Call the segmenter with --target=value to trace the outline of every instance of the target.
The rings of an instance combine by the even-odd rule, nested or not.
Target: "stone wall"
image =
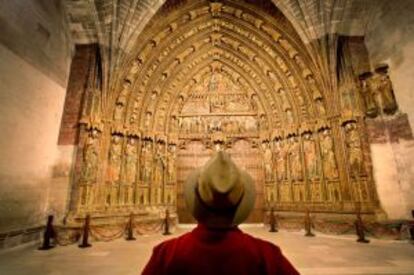
[[[414,207],[414,142],[411,136],[404,134],[411,131],[414,126],[414,21],[413,13],[414,9],[414,1],[399,0],[397,1],[386,1],[381,7],[380,12],[375,14],[367,27],[365,42],[369,51],[372,68],[381,63],[387,63],[390,67],[390,77],[392,81],[396,98],[401,112],[408,114],[408,123],[390,129],[385,136],[386,142],[372,142],[372,150],[374,161],[374,171],[380,198],[383,206],[390,218],[407,218],[411,216],[410,212]],[[402,132],[398,136],[397,132]]]
[[[35,228],[44,223],[50,208],[63,212],[66,204],[68,182],[57,184],[51,178],[54,166],[61,156],[69,153],[58,149],[57,142],[71,58],[71,49],[63,9],[59,1],[36,0],[38,1],[1,1],[0,18],[1,27],[0,44],[0,114],[0,127],[1,131],[0,142],[0,246],[7,246],[19,243],[16,238],[21,230]],[[51,205],[52,201],[59,202],[58,206]]]

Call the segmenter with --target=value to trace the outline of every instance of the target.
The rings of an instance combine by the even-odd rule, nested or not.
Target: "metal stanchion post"
[[[357,236],[358,236],[357,242],[362,243],[369,243],[370,241],[365,238],[365,227],[363,223],[361,215],[361,211],[360,207],[357,207],[356,219],[354,223]]]
[[[304,221],[305,231],[306,231],[305,236],[308,237],[314,237],[315,235],[312,231],[313,224],[309,209],[306,209],[305,217]]]
[[[38,250],[48,250],[54,247],[54,245],[51,245],[51,239],[55,239],[56,237],[56,233],[53,227],[53,221],[54,217],[53,215],[49,215],[47,219],[47,222],[43,238],[42,246],[38,248],[40,249]]]
[[[277,225],[277,221],[276,216],[274,212],[274,208],[272,207],[270,211],[269,218],[270,228],[269,232],[278,232]]]
[[[84,224],[83,228],[82,239],[81,245],[80,243],[79,248],[84,248],[91,247],[91,245],[88,241],[89,237],[90,223],[90,214],[86,215]]]
[[[133,213],[131,213],[129,219],[129,221],[127,225],[127,236],[126,240],[129,241],[131,241],[136,240],[136,239],[133,234],[134,226],[133,222],[134,216],[133,218]]]
[[[169,215],[169,211],[167,208],[165,214],[164,226],[164,230],[163,235],[171,235],[170,228],[169,219],[170,219]]]

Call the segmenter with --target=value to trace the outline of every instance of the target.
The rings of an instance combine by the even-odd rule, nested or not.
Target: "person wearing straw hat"
[[[154,248],[152,256],[143,271],[142,275],[159,275],[168,274],[191,275],[189,274],[206,275],[212,274],[216,275],[227,274],[247,275],[266,274],[299,274],[289,261],[283,256],[280,249],[275,245],[269,242],[255,238],[241,231],[238,227],[248,216],[253,208],[255,199],[255,190],[253,181],[248,173],[239,169],[226,152],[217,152],[202,168],[194,171],[189,177],[184,188],[184,196],[189,210],[198,222],[197,226],[194,230],[179,237],[163,242]]]

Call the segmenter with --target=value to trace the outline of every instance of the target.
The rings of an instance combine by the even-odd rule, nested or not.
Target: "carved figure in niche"
[[[115,106],[114,117],[114,121],[118,123],[121,122],[122,122],[124,113],[124,106],[120,104],[116,104]]]
[[[242,134],[247,132],[247,118],[243,117],[239,118],[238,122],[239,128],[239,132],[242,133]]]
[[[289,71],[289,70],[285,62],[282,58],[278,57],[277,56],[276,61],[278,64],[281,70],[285,73]]]
[[[264,142],[263,144],[262,142],[263,152],[263,159],[265,175],[265,181],[272,181],[273,179],[273,157],[272,152],[270,148],[270,146],[268,142]]]
[[[292,180],[297,181],[299,181],[303,180],[303,175],[301,158],[301,154],[300,145],[296,136],[290,136],[292,137],[288,138],[289,144],[289,150],[288,154],[289,160],[289,168],[291,175]]]
[[[165,147],[164,143],[160,142],[157,145],[157,151],[154,158],[154,179],[153,190],[155,191],[153,194],[153,199],[152,201],[158,203],[156,204],[161,204],[162,202],[162,190],[164,186],[164,173],[166,166],[165,154],[164,151]]]
[[[275,150],[275,155],[276,167],[277,177],[278,181],[282,181],[287,179],[287,158],[288,154],[287,147],[282,139],[276,139],[274,144]]]
[[[128,100],[128,96],[131,90],[131,82],[127,80],[123,82],[123,88],[120,93],[120,95],[119,95],[116,103],[123,106],[126,106]]]
[[[258,127],[260,131],[265,131],[269,129],[269,126],[266,116],[262,114],[259,119],[259,127]]]
[[[208,131],[207,126],[206,119],[205,117],[201,117],[200,120],[200,124],[201,132],[203,133],[207,133]]]
[[[134,60],[132,64],[131,68],[128,73],[127,78],[130,82],[134,82],[133,81],[138,72],[141,65],[141,62],[138,60]]]
[[[176,183],[177,178],[176,167],[176,145],[172,144],[173,145],[169,145],[168,150],[167,170],[167,179],[169,183]]]
[[[181,113],[182,108],[184,107],[185,101],[184,97],[182,95],[178,97],[178,101],[176,105],[177,106],[177,110],[176,108],[175,113]]]
[[[152,142],[147,140],[143,141],[142,152],[141,158],[142,156],[141,165],[141,170],[140,168],[141,174],[141,179],[144,183],[145,184],[150,184],[152,177],[153,160],[152,157]]]
[[[96,182],[98,166],[99,156],[99,140],[98,142],[99,136],[98,131],[92,130],[87,139],[85,146],[83,150],[83,163],[82,170],[80,178],[82,182],[87,183],[94,183]]]
[[[372,77],[372,73],[368,72],[363,74],[359,77],[360,81],[360,89],[361,95],[363,99],[365,114],[370,117],[376,117],[378,114],[378,107],[373,96],[372,87],[370,78]]]
[[[294,49],[294,48],[287,40],[282,38],[283,39],[279,39],[278,43],[287,51],[290,58],[292,58],[299,53]]]
[[[397,111],[398,107],[395,98],[391,80],[390,79],[388,75],[388,66],[384,66],[376,69],[377,76],[375,79],[376,84],[381,101],[382,105],[383,111],[386,114],[393,114]]]
[[[124,172],[123,170],[124,178],[124,183],[120,191],[120,202],[127,205],[131,205],[133,198],[133,185],[136,181],[137,167],[138,156],[137,155],[137,150],[136,139],[132,137],[128,139],[125,150],[125,155]]]
[[[319,98],[322,98],[322,94],[321,93],[313,76],[314,75],[309,75],[306,79],[311,90],[313,99],[315,100]]]
[[[180,129],[182,133],[188,133],[189,129],[189,127],[188,122],[186,118],[181,118],[181,120]]]
[[[119,184],[122,161],[122,138],[118,135],[113,135],[112,137],[110,151],[109,150],[108,174],[107,178],[109,183],[109,188],[107,197],[111,205],[115,205],[119,203]]]
[[[138,107],[139,103],[138,99],[135,99],[133,103],[132,110],[132,114],[131,112],[130,118],[129,120],[130,124],[134,124],[136,121],[138,114]]]
[[[145,114],[144,123],[144,127],[145,129],[149,129],[151,124],[152,114],[151,112],[146,112]]]
[[[286,120],[288,124],[290,124],[294,123],[294,120],[293,113],[291,109],[288,109],[284,112],[286,112]]]
[[[321,152],[323,164],[323,171],[326,178],[330,180],[332,179],[336,179],[339,177],[337,164],[335,155],[334,150],[334,146],[330,131],[329,129],[325,129],[322,131],[321,142]]]
[[[284,111],[289,110],[287,109],[291,109],[291,106],[289,101],[285,90],[281,88],[281,89],[278,90],[278,92],[281,98],[282,103],[282,107]]]
[[[317,111],[320,116],[324,116],[326,115],[326,111],[322,98],[318,99],[316,99],[315,102],[316,107]]]
[[[346,142],[348,157],[351,173],[351,175],[356,177],[360,175],[364,171],[363,162],[363,154],[361,141],[357,130],[356,123],[353,121],[345,125],[346,137]]]
[[[180,126],[180,120],[175,116],[173,116],[171,120],[171,131],[172,133],[176,133],[179,132]]]
[[[213,113],[220,113],[225,111],[225,102],[223,97],[219,96],[211,96],[210,99],[210,112]]]
[[[258,99],[256,94],[253,94],[251,97],[250,103],[251,105],[251,109],[252,111],[257,112],[258,110],[258,105],[257,101]]]
[[[120,136],[118,135],[113,135],[112,137],[110,149],[109,154],[108,173],[108,177],[107,178],[109,182],[114,183],[119,181],[120,177],[120,173],[122,161],[122,141]]]
[[[311,180],[319,178],[319,158],[317,153],[316,144],[313,138],[313,136],[311,132],[305,132],[303,136],[303,145],[305,161],[306,168],[308,180],[309,179]]]
[[[311,74],[311,72],[306,65],[304,61],[300,55],[295,55],[294,59],[296,63],[302,71],[302,75],[306,78],[307,76]]]
[[[137,167],[138,156],[137,153],[137,146],[136,139],[132,137],[128,139],[125,150],[125,168],[124,172],[125,176],[125,181],[128,183],[133,183],[136,181]]]
[[[147,111],[152,112],[155,110],[156,103],[157,101],[157,97],[158,95],[156,91],[153,91],[150,98],[149,105],[148,103]]]
[[[99,134],[97,130],[92,130],[87,138],[86,143],[84,148],[83,159],[83,164],[81,172],[78,190],[79,190],[79,201],[81,206],[88,206],[92,204],[94,199],[94,191],[95,185],[97,178],[98,165],[99,153],[99,141],[98,143]]]

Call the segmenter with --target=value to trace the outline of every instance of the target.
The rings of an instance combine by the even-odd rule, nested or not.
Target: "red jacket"
[[[290,274],[299,274],[286,258],[282,254],[278,247],[269,242],[258,239],[244,233],[237,228],[224,230],[214,230],[208,229],[204,226],[198,225],[193,231],[180,237],[163,242],[154,248],[152,256],[142,274],[145,275],[205,275],[231,275],[235,274],[239,275]]]

